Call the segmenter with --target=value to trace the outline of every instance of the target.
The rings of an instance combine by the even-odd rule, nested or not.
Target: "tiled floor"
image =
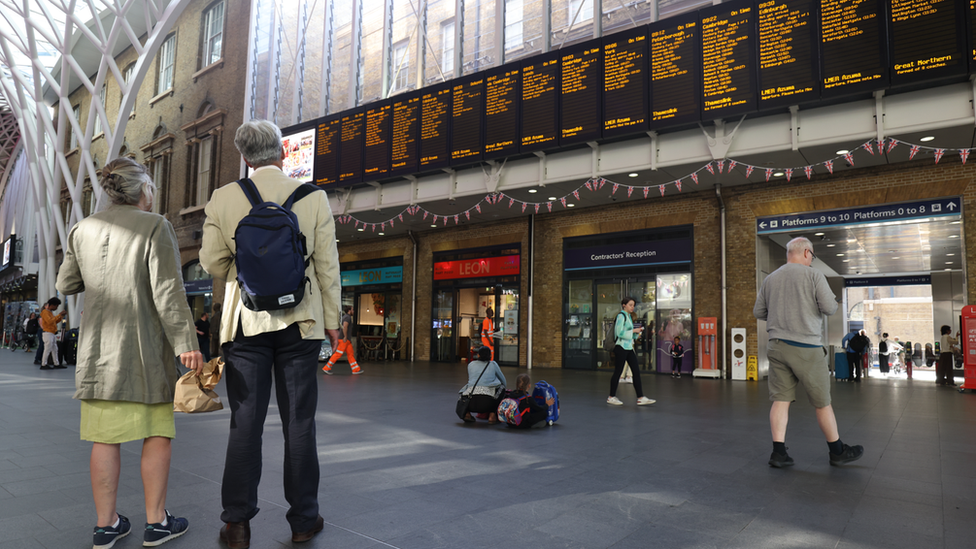
[[[632,386],[621,385],[622,408],[606,406],[609,373],[536,369],[532,377],[549,380],[560,392],[562,418],[554,428],[521,432],[486,424],[464,425],[453,414],[456,392],[467,377],[459,366],[418,363],[365,364],[365,374],[353,377],[340,366],[335,377],[320,376],[318,431],[322,475],[320,501],[327,528],[305,547],[415,549],[521,547],[546,548],[798,548],[970,548],[976,546],[976,394],[964,394],[923,381],[872,378],[861,384],[834,383],[834,404],[844,441],[866,446],[864,459],[839,469],[828,465],[827,449],[804,396],[794,405],[787,444],[797,463],[791,470],[767,467],[769,452],[767,384],[646,375],[645,392],[659,403],[638,409]],[[0,355],[0,548],[90,548],[94,513],[88,475],[89,444],[78,440],[78,404],[73,399],[73,369],[42,371],[31,365],[32,355],[1,350]],[[191,416],[178,414],[167,507],[191,521],[188,534],[166,545],[173,548],[218,548],[219,490],[229,412]],[[282,452],[277,417],[273,410],[267,422],[261,511],[252,523],[254,549],[291,547],[280,483]],[[119,508],[138,528],[116,548],[140,547],[139,527],[145,520],[139,469],[140,443],[124,444]],[[518,372],[505,367],[511,385]]]

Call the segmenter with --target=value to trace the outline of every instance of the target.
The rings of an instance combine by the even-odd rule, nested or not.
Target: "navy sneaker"
[[[164,526],[160,523],[146,524],[143,546],[150,547],[155,547],[182,535],[188,530],[188,520],[182,517],[178,518],[173,516],[165,509],[166,520],[167,524]]]
[[[122,515],[118,515],[119,520],[119,524],[115,527],[110,526],[106,527],[95,527],[93,535],[93,549],[107,549],[113,547],[117,540],[126,536],[130,533],[131,527],[129,520]]]

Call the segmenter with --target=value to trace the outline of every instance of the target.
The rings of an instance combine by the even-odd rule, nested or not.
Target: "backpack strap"
[[[253,181],[248,178],[243,178],[237,181],[237,182],[253,207],[263,203],[261,196]]]
[[[322,187],[308,183],[305,183],[296,188],[283,205],[286,209],[291,210],[293,203],[298,201],[312,193],[318,191],[325,191]]]

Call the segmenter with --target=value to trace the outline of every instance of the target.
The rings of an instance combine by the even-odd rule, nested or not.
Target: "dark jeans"
[[[860,379],[862,366],[861,361],[862,357],[862,353],[847,353],[847,356],[850,370],[848,379],[853,379],[855,380]]]
[[[198,344],[200,348],[200,352],[203,354],[205,363],[211,361],[210,344],[210,340],[209,336],[198,336]]]
[[[312,529],[318,516],[319,461],[317,452],[315,417],[318,393],[317,360],[321,340],[302,340],[297,324],[283,330],[246,337],[239,326],[234,341],[223,345],[228,400],[231,411],[231,423],[221,490],[223,511],[220,519],[225,522],[243,522],[257,515],[258,489],[262,468],[262,435],[270,399],[273,379],[285,443],[283,481],[285,498],[291,506],[285,516],[295,532],[304,532]]]
[[[631,370],[633,375],[633,384],[638,398],[643,396],[639,367],[635,350],[626,350],[618,345],[614,347],[615,366],[614,373],[611,379],[610,396],[616,396],[619,383],[619,379],[624,369],[625,362],[629,364]]]
[[[936,384],[941,385],[949,383],[950,384],[954,383],[953,366],[954,358],[952,352],[945,352],[940,354],[939,359],[936,364]]]

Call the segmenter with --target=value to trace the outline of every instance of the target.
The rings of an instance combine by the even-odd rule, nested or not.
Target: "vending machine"
[[[698,328],[699,348],[697,368],[693,372],[694,378],[703,377],[719,378],[722,375],[718,368],[717,345],[717,318],[713,317],[700,317],[698,320]]]
[[[960,385],[959,390],[961,392],[968,390],[976,390],[976,306],[968,305],[963,308],[961,314],[961,346],[964,359],[964,382]]]

